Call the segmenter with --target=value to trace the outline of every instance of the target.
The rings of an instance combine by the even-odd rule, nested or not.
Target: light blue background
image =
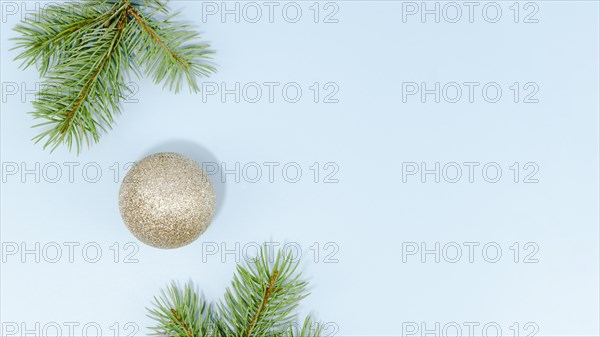
[[[313,23],[312,2],[300,2],[304,14],[298,23],[286,23],[279,14],[272,24],[265,18],[254,24],[210,17],[202,23],[202,2],[172,1],[171,8],[184,10],[185,19],[195,22],[216,51],[219,72],[206,81],[232,83],[298,82],[304,91],[299,103],[286,103],[279,94],[271,104],[265,97],[257,104],[228,100],[185,93],[175,95],[144,79],[133,79],[139,87],[134,103],[126,103],[114,129],[79,157],[60,149],[51,155],[32,143],[31,97],[3,94],[1,121],[1,163],[99,163],[104,173],[98,184],[84,181],[79,170],[72,184],[64,177],[57,183],[35,182],[33,176],[8,176],[1,186],[1,241],[7,243],[98,242],[106,255],[95,265],[76,257],[75,263],[20,262],[19,257],[9,256],[1,266],[1,321],[6,322],[98,322],[109,336],[112,323],[136,322],[142,336],[151,322],[144,314],[150,300],[167,282],[194,280],[209,300],[220,299],[232,276],[236,260],[230,256],[202,258],[203,242],[233,245],[264,241],[295,242],[303,247],[303,268],[313,291],[300,308],[339,328],[336,336],[401,335],[403,322],[428,323],[498,322],[505,336],[512,336],[511,324],[533,322],[539,326],[538,336],[599,336],[599,315],[599,5],[597,1],[539,1],[538,23],[514,23],[509,2],[500,2],[504,15],[497,24],[486,23],[479,14],[471,24],[464,16],[458,24],[426,22],[412,16],[403,24],[401,1],[338,1],[337,23]],[[201,160],[227,163],[297,162],[304,172],[297,184],[286,183],[279,174],[271,184],[264,177],[256,184],[227,177],[225,185],[215,181],[220,193],[219,211],[208,231],[197,242],[178,250],[158,250],[140,244],[136,264],[112,263],[111,243],[137,242],[122,223],[117,204],[119,184],[113,181],[111,164],[132,162],[160,149],[182,152]],[[500,103],[486,103],[479,94],[475,103],[420,102],[415,96],[402,103],[402,82],[498,82],[504,90]],[[478,254],[475,263],[419,262],[418,256],[402,262],[402,243],[497,242],[504,249],[500,263],[487,263]],[[459,183],[421,183],[417,175],[402,183],[402,163],[498,162],[504,171],[500,183],[486,183],[479,174],[472,184],[464,176]],[[11,29],[21,17],[3,13],[1,49],[3,91],[11,83],[25,83],[31,89],[39,79],[35,69],[19,70],[15,64]],[[513,82],[539,84],[538,104],[513,103],[509,87]],[[309,86],[315,83],[337,82],[339,104],[314,103]],[[510,247],[514,242],[538,244],[537,264],[513,263]],[[337,184],[314,183],[310,167],[314,162],[338,164]],[[537,184],[512,183],[512,163],[538,163]],[[315,242],[335,244],[338,263],[323,263],[324,248],[317,264],[310,248]]]

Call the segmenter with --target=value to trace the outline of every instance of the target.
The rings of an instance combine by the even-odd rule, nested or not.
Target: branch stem
[[[124,22],[126,18],[126,11],[123,9],[121,17],[117,25],[117,31],[112,41],[110,46],[107,51],[99,65],[93,70],[92,75],[80,93],[74,106],[70,111],[65,114],[65,121],[60,131],[60,133],[64,135],[72,123],[75,115],[83,103],[89,92],[92,86],[95,82],[104,66],[109,59],[116,44],[119,39],[124,26]]]
[[[181,325],[184,329],[188,337],[194,337],[193,333],[191,331],[188,326],[179,315],[175,309],[172,308],[170,309],[175,318],[176,322],[177,323]]]
[[[271,295],[274,291],[273,288],[279,273],[276,269],[271,278],[268,286],[265,291],[265,294],[262,301],[253,318],[244,336],[246,337],[250,337],[252,331],[262,312],[267,304],[269,299]]]
[[[170,49],[154,31],[151,27],[149,27],[143,19],[135,8],[129,6],[128,11],[152,37],[159,44],[172,55],[172,57],[182,64],[187,67],[189,65],[181,59],[174,51]]]

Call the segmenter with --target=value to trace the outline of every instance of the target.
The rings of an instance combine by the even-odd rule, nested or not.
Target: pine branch
[[[283,331],[294,323],[296,318],[293,312],[306,295],[305,290],[307,283],[300,279],[300,275],[295,273],[298,263],[294,263],[292,256],[284,256],[280,251],[276,257],[274,263],[270,263],[271,258],[264,247],[264,252],[246,267],[239,266],[231,287],[226,292],[224,301],[219,305],[222,321],[226,323],[232,335],[248,337],[253,336],[262,336],[271,331]]]
[[[22,53],[17,56],[14,60],[22,60],[21,68],[26,68],[36,64],[41,75],[45,75],[50,68],[54,66],[61,60],[69,56],[68,50],[85,36],[102,24],[114,13],[113,5],[98,1],[83,6],[78,3],[68,2],[61,6],[50,4],[42,11],[31,17],[26,17],[22,24],[17,25],[14,30],[22,35],[14,39],[17,45],[12,49],[25,49]]]
[[[155,83],[165,82],[164,86],[176,92],[180,91],[184,76],[192,92],[197,92],[199,89],[196,83],[196,77],[207,76],[216,71],[214,67],[204,62],[203,59],[208,59],[213,52],[208,49],[209,45],[199,45],[189,44],[189,42],[198,39],[198,34],[190,29],[188,25],[178,22],[170,21],[175,15],[162,21],[153,21],[148,19],[134,7],[129,7],[128,12],[139,24],[132,36],[134,43],[131,47],[136,56],[136,63],[144,66],[146,75],[152,77]]]
[[[253,330],[258,320],[264,312],[266,307],[269,302],[271,295],[276,291],[275,287],[275,283],[279,274],[278,270],[274,270],[268,285],[263,296],[263,299],[260,305],[256,311],[244,335],[246,337],[251,336]]]
[[[322,335],[324,327],[321,323],[317,323],[313,322],[311,317],[307,316],[301,329],[297,337],[319,337]]]
[[[306,318],[301,326],[297,326],[297,316],[294,312],[302,299],[306,297],[306,285],[297,269],[299,261],[294,261],[291,256],[278,252],[273,262],[273,256],[269,255],[265,245],[258,257],[245,266],[239,265],[230,288],[226,289],[225,298],[215,306],[215,310],[205,309],[200,310],[194,307],[199,304],[203,308],[212,308],[204,302],[196,301],[197,296],[195,292],[187,293],[193,289],[187,285],[184,292],[187,296],[181,296],[182,292],[173,284],[160,299],[155,299],[155,309],[150,309],[150,316],[158,323],[152,330],[160,334],[176,337],[313,337],[321,337],[323,330],[323,325],[314,322],[310,316]],[[185,314],[193,311],[195,320],[191,320]],[[192,329],[200,324],[205,329]]]
[[[179,289],[174,283],[167,290],[162,292],[160,297],[154,299],[154,304],[152,309],[148,309],[149,313],[148,316],[157,322],[157,326],[149,328],[157,335],[164,335],[174,337],[192,337],[207,336],[211,330],[211,309],[204,299],[196,293],[191,285],[186,285],[183,290]]]
[[[119,16],[118,21],[114,21],[107,27],[101,27],[87,34],[84,38],[95,41],[93,48],[72,48],[70,58],[55,66],[50,70],[44,83],[43,88],[34,104],[36,110],[33,114],[35,118],[46,120],[39,125],[51,125],[52,127],[44,131],[33,139],[36,143],[46,138],[45,147],[49,147],[53,150],[64,142],[70,150],[74,143],[79,151],[84,140],[88,145],[93,141],[98,142],[100,131],[104,131],[113,123],[113,114],[120,112],[119,100],[123,98],[124,81],[120,61],[126,52],[120,42],[120,38],[126,22],[126,13],[122,11],[114,14]]]
[[[207,44],[198,44],[199,36],[189,25],[179,25],[170,19],[157,19],[168,12],[165,0],[84,0],[60,5],[50,5],[37,15],[28,17],[14,29],[21,35],[16,39],[16,48],[24,50],[15,58],[22,61],[23,69],[35,64],[43,78],[42,89],[33,105],[35,109],[32,116],[43,121],[34,126],[45,128],[32,140],[44,143],[44,148],[56,149],[61,144],[67,145],[70,150],[75,147],[78,153],[85,142],[88,146],[99,141],[100,136],[114,125],[114,116],[121,112],[120,104],[129,90],[124,82],[131,72],[139,76],[139,67],[157,83],[164,82],[164,86],[178,93],[185,81],[193,93],[198,91],[197,81],[199,77],[208,76],[216,70],[208,62],[211,53]]]

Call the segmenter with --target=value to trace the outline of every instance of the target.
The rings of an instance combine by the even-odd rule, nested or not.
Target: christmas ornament
[[[16,38],[16,48],[24,50],[15,59],[23,61],[22,67],[36,66],[44,80],[33,104],[35,110],[32,115],[41,121],[35,126],[44,128],[33,140],[53,150],[61,144],[66,144],[70,150],[74,146],[79,151],[84,143],[98,142],[101,134],[111,127],[115,117],[121,110],[120,103],[130,98],[133,93],[127,84],[128,74],[145,75],[152,78],[154,82],[177,92],[181,89],[183,83],[187,83],[191,91],[198,92],[197,79],[212,74],[216,70],[207,60],[213,52],[209,50],[209,44],[199,43],[199,36],[189,25],[174,21],[176,15],[170,14],[167,6],[168,0],[84,0],[77,2],[49,3],[34,15],[27,15],[14,30],[21,35]]]
[[[191,159],[176,153],[157,153],[147,157],[136,163],[126,175],[121,186],[119,196],[119,205],[122,218],[129,229],[139,240],[151,246],[159,248],[176,248],[189,244],[198,238],[207,228],[211,221],[216,205],[215,191],[209,177],[198,163]]]

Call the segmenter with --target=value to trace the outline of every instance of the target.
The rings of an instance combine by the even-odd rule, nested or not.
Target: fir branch
[[[153,308],[149,309],[149,317],[157,322],[156,326],[149,328],[157,335],[165,335],[173,337],[194,337],[207,336],[211,330],[211,323],[212,319],[211,308],[202,296],[199,296],[192,285],[188,284],[181,290],[176,284],[172,284],[167,290],[162,292],[160,298],[154,298]]]
[[[143,67],[145,74],[152,77],[155,83],[164,82],[164,86],[178,93],[185,81],[193,93],[198,91],[197,79],[215,72],[215,68],[208,63],[211,52],[208,45],[198,43],[199,35],[188,25],[179,25],[171,20],[174,15],[167,19],[157,18],[168,13],[165,0],[84,0],[60,5],[50,5],[37,15],[26,17],[15,29],[20,35],[16,39],[16,48],[23,50],[15,59],[22,61],[21,67],[26,68],[35,64],[43,78],[42,89],[33,105],[35,109],[32,116],[43,121],[33,126],[45,128],[32,140],[44,143],[44,147],[53,150],[62,144],[80,151],[84,141],[88,146],[99,141],[100,135],[112,127],[115,115],[121,112],[120,104],[129,90],[125,84],[125,79],[131,72],[139,76],[138,68]]]
[[[249,325],[247,330],[244,336],[247,337],[251,336],[252,331],[257,321],[260,317],[263,312],[265,307],[269,301],[271,295],[276,289],[274,290],[275,282],[279,273],[277,270],[274,270],[270,280],[269,284],[266,289],[264,294],[263,299],[252,320]]]
[[[117,25],[117,30],[114,38],[111,42],[110,46],[105,54],[102,59],[99,65],[91,72],[92,76],[88,79],[86,84],[76,101],[75,106],[67,113],[64,124],[60,132],[63,135],[71,125],[73,118],[78,110],[81,106],[89,92],[92,86],[96,83],[98,77],[110,58],[114,49],[115,45],[118,41],[123,30],[124,24],[126,17],[126,13],[123,11],[121,17]]]
[[[321,323],[317,322],[317,323],[313,322],[313,321],[311,316],[307,316],[305,319],[304,323],[297,337],[319,337],[323,334],[324,327]]]
[[[170,309],[175,319],[175,321],[176,323],[181,325],[181,326],[185,332],[186,335],[190,337],[194,337],[194,336],[191,331],[189,326],[185,323],[181,317],[174,308],[172,308]]]
[[[200,91],[195,80],[199,77],[208,76],[216,70],[213,66],[205,62],[213,52],[208,49],[209,45],[195,45],[188,42],[198,39],[198,34],[192,30],[184,23],[171,21],[178,13],[162,21],[154,20],[148,20],[137,8],[131,7],[127,11],[139,24],[132,34],[132,39],[135,43],[131,47],[136,57],[136,63],[144,66],[146,75],[152,77],[155,83],[165,82],[164,86],[176,92],[180,91],[184,76],[192,92]]]
[[[301,279],[301,274],[296,271],[299,263],[290,256],[278,251],[275,258],[269,254],[265,245],[257,258],[246,265],[238,265],[236,274],[230,288],[226,289],[225,298],[212,309],[204,300],[198,301],[199,296],[187,285],[183,291],[172,285],[159,299],[155,298],[154,309],[150,309],[150,317],[156,321],[157,325],[151,328],[155,333],[175,337],[321,337],[324,327],[319,323],[315,323],[310,316],[306,317],[302,325],[297,327],[297,316],[294,312],[303,298],[307,295],[305,290],[307,283]]]
[[[219,305],[222,320],[229,329],[230,335],[247,337],[254,336],[262,336],[272,331],[283,331],[294,323],[296,318],[293,312],[298,306],[300,301],[307,296],[305,291],[307,283],[300,279],[300,274],[295,272],[299,264],[293,261],[293,257],[279,252],[274,259],[268,253],[265,247],[259,256],[246,266],[239,266],[231,287],[226,292],[224,301]]]
[[[25,69],[35,64],[43,77],[52,66],[56,65],[60,60],[69,56],[68,50],[84,36],[106,21],[115,12],[114,5],[107,4],[100,1],[96,1],[85,6],[78,3],[68,2],[62,5],[50,4],[43,10],[35,15],[26,17],[21,24],[17,25],[14,30],[22,35],[14,39],[17,45],[10,50],[19,49],[25,49],[14,60],[22,60],[21,68]]]
[[[125,12],[120,11],[118,21],[114,21],[107,27],[98,28],[84,37],[95,42],[93,48],[73,48],[69,59],[58,64],[49,71],[38,98],[34,103],[36,110],[33,114],[35,118],[46,120],[40,124],[53,126],[33,138],[36,143],[45,139],[44,148],[49,147],[53,150],[61,144],[65,143],[70,150],[75,143],[77,150],[81,148],[83,140],[89,145],[93,141],[98,141],[100,132],[105,130],[113,123],[113,113],[120,113],[119,100],[123,98],[124,75],[121,69],[119,60],[126,51],[119,44],[126,18]],[[74,70],[78,73],[73,74]]]

